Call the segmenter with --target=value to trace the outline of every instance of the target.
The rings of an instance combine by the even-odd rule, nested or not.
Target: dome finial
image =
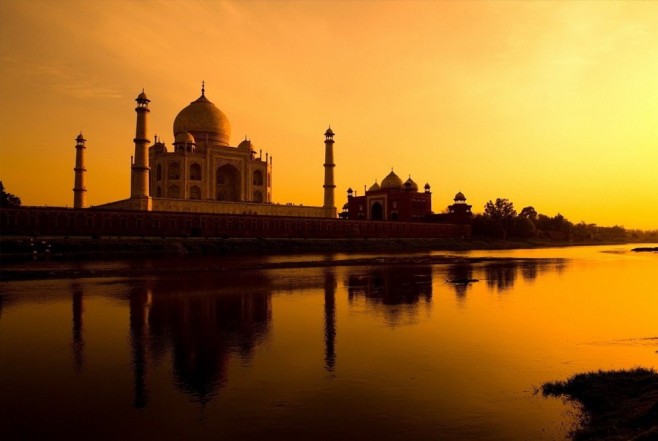
[[[201,87],[202,96],[205,96],[205,81],[202,80],[202,89]]]

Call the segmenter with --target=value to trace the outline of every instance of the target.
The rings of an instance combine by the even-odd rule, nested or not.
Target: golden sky
[[[177,112],[199,96],[201,80],[206,81],[206,96],[225,112],[232,124],[232,146],[247,136],[273,158],[273,199],[279,203],[323,204],[323,134],[329,123],[335,132],[337,206],[343,205],[348,186],[362,193],[363,187],[383,178],[393,168],[404,180],[410,175],[419,185],[432,184],[434,212],[442,211],[460,190],[479,213],[488,199],[509,198],[518,210],[529,204],[548,216],[559,212],[572,221],[648,229],[658,228],[658,2],[613,2],[271,1],[201,2],[185,1],[0,1],[0,178],[8,191],[21,197],[25,205],[73,205],[74,139],[81,129],[87,139],[87,204],[94,205],[129,197],[135,123],[134,100],[143,87],[151,100],[150,135],[158,134],[169,146],[173,142],[172,125]]]

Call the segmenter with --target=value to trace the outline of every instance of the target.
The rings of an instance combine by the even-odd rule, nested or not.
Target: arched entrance
[[[376,202],[372,204],[371,208],[371,212],[370,219],[373,220],[383,220],[384,218],[384,210],[382,204],[378,202]]]
[[[261,191],[260,190],[256,190],[254,193],[253,198],[253,202],[260,203],[264,202],[263,201],[263,196]]]
[[[236,167],[229,164],[225,164],[217,169],[216,178],[216,199],[222,201],[241,201],[241,180],[240,174]]]

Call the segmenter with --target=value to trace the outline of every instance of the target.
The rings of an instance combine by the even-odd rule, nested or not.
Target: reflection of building
[[[252,274],[247,287],[213,289],[205,285],[203,281],[192,286],[182,286],[171,280],[161,280],[152,285],[135,287],[129,295],[130,308],[131,338],[135,376],[135,407],[144,407],[147,403],[147,391],[146,380],[150,361],[157,353],[171,352],[176,385],[203,403],[209,401],[225,383],[228,364],[231,354],[236,354],[243,358],[251,357],[255,346],[263,341],[267,334],[271,317],[270,291],[265,280]]]
[[[205,87],[201,87],[201,96],[179,112],[173,123],[174,141],[170,151],[164,142],[156,136],[152,146],[148,131],[149,99],[143,91],[137,96],[135,150],[131,166],[131,193],[128,199],[105,204],[100,207],[109,209],[230,214],[251,214],[304,217],[335,218],[333,168],[333,132],[329,128],[325,134],[325,158],[324,207],[315,207],[272,204],[272,176],[273,160],[270,155],[257,148],[246,138],[236,146],[230,146],[231,127],[227,116],[205,96]],[[75,208],[84,207],[84,159],[85,141],[81,133],[77,140],[75,199]]]
[[[348,201],[344,208],[348,210],[340,216],[352,220],[385,220],[418,221],[425,220],[431,213],[431,195],[429,183],[424,185],[424,192],[418,192],[418,185],[410,178],[403,183],[397,174],[392,171],[382,180],[381,185],[376,182],[367,190],[363,196],[356,196],[351,188],[348,191]]]
[[[375,268],[363,273],[354,272],[348,275],[346,283],[348,291],[348,298],[351,303],[361,297],[374,306],[379,304],[383,308],[372,308],[383,312],[388,323],[392,325],[398,325],[404,318],[408,321],[414,321],[419,303],[422,298],[427,304],[431,301],[432,293],[432,266],[400,266],[393,269]]]
[[[325,369],[328,371],[333,371],[335,366],[336,359],[335,348],[336,326],[335,307],[335,301],[336,281],[333,268],[327,268],[324,277],[324,316],[325,324],[324,328],[325,334]]]

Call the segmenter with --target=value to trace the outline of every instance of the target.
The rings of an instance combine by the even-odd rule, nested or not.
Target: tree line
[[[646,242],[658,241],[658,230],[647,231],[632,229],[626,229],[622,226],[603,227],[592,223],[581,222],[574,224],[559,213],[552,217],[538,212],[531,206],[524,207],[518,215],[512,202],[504,198],[497,198],[495,202],[490,200],[485,205],[483,213],[474,215],[472,222],[472,234],[474,238],[489,239],[517,239],[521,240],[542,239],[558,241],[590,243],[595,242],[625,242],[629,241]]]

